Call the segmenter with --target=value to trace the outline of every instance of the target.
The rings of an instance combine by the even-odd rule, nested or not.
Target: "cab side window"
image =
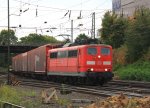
[[[69,58],[73,57],[77,57],[77,52],[79,51],[75,50],[71,50],[69,51],[68,52],[68,56]]]
[[[67,58],[68,56],[68,55],[67,51],[59,51],[58,54],[58,58]]]
[[[50,58],[57,58],[57,52],[51,52],[50,54]]]

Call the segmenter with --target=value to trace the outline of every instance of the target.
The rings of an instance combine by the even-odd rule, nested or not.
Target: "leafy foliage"
[[[93,39],[84,34],[80,34],[80,36],[79,34],[75,40],[75,44],[77,45],[90,44],[97,44],[101,42],[99,40],[95,38],[96,39]]]
[[[150,35],[150,9],[142,8],[135,12],[134,16],[129,18],[128,20],[126,17],[126,21],[124,18],[120,17],[118,17],[114,14],[110,12],[107,12],[104,17],[103,19],[101,33],[102,34],[101,36],[102,40],[104,43],[112,45],[114,49],[113,64],[114,62],[114,70],[117,71],[117,75],[119,75],[122,79],[137,80],[143,80],[150,81],[150,66],[149,68],[150,62]]]
[[[30,35],[20,38],[21,41],[19,42],[22,44],[35,45],[41,45],[51,43],[56,43],[60,42],[53,37],[45,35],[33,34],[28,34]]]
[[[18,40],[19,39],[15,36],[15,32],[13,30],[9,30],[9,33],[8,30],[2,30],[0,33],[0,45],[8,45],[8,43],[9,41],[10,43],[9,44],[12,45],[16,44]],[[0,58],[1,58],[0,62],[0,66],[6,67],[7,65],[7,54],[3,53],[0,53]]]
[[[106,12],[103,19],[102,18],[102,22],[101,37],[102,41],[106,44],[112,45],[113,48],[118,48],[123,44],[124,44],[125,33],[125,29],[127,26],[127,20],[121,17],[119,17],[115,14],[108,11],[109,12]]]
[[[113,50],[113,65],[117,65],[115,64],[122,65],[126,65],[127,64],[126,59],[127,50],[127,46],[126,45],[122,45],[120,48],[114,49]]]
[[[147,53],[144,54],[143,59],[146,61],[150,61],[150,46],[147,52]]]
[[[8,30],[2,30],[0,33],[0,44],[3,45],[8,45],[8,40],[9,42],[8,38],[9,40],[10,38],[10,44],[16,44],[18,40],[19,39],[15,36],[15,32],[13,30],[9,30],[9,32],[8,34]]]
[[[89,37],[87,35],[83,34],[79,34],[75,40],[75,43],[83,43],[89,39]]]
[[[149,36],[150,32],[150,11],[149,9],[145,9],[143,8],[139,10],[135,13],[134,18],[135,19],[131,20],[128,26],[126,33],[126,43],[128,48],[127,61],[131,63],[137,60],[142,57],[143,53],[147,52],[150,45],[150,34]]]

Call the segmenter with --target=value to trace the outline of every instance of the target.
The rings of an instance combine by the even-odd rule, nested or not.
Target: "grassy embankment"
[[[38,100],[34,100],[34,102],[32,98],[34,98],[36,94],[35,93],[34,91],[28,91],[18,90],[10,86],[3,85],[1,86],[0,87],[0,101],[4,101],[19,105],[24,106],[28,108],[33,108],[37,107],[40,103],[40,101]]]
[[[124,66],[120,66],[116,71],[115,74],[119,76],[121,79],[126,80],[130,80],[145,81],[150,81],[150,61],[137,61],[139,62],[135,62],[135,63]]]
[[[30,89],[25,89],[20,87],[16,88],[15,88],[11,86],[4,85],[0,86],[0,101],[4,101],[14,104],[26,107],[27,108],[41,108],[45,107],[48,108],[51,106],[48,104],[42,104],[42,96],[41,98],[40,93]],[[60,98],[56,101],[56,104],[59,106],[63,106],[70,105],[70,101],[68,99]]]
[[[113,50],[113,71],[115,74],[115,76],[117,76],[122,80],[129,80],[146,81],[150,81],[150,49],[149,47],[149,51],[141,56],[137,62],[132,63],[132,64],[127,62],[126,58],[128,51],[127,47],[126,46],[122,46],[122,47]]]

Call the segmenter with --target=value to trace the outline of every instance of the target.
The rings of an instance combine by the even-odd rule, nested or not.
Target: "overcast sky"
[[[10,2],[10,27],[17,27],[12,29],[15,30],[17,38],[28,35],[30,33],[36,33],[46,35],[50,35],[56,36],[60,34],[70,34],[71,22],[72,19],[74,22],[74,39],[79,33],[84,33],[90,36],[90,31],[92,23],[92,15],[91,15],[94,11],[96,14],[96,30],[101,27],[101,19],[102,19],[105,12],[112,9],[112,0],[9,0]],[[1,1],[0,6],[0,31],[5,28],[7,29],[7,20],[8,16],[7,15],[7,0],[0,0]],[[82,19],[77,19],[80,15]],[[79,24],[83,24],[83,26],[78,26]],[[57,37],[57,39],[63,39],[58,37]],[[57,28],[58,29],[53,29],[53,28]],[[21,25],[20,29],[19,25]]]

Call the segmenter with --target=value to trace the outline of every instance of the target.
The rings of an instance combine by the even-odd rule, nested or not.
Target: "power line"
[[[101,6],[105,4],[108,0],[105,0],[103,3],[97,6],[96,6],[95,10],[96,9]]]
[[[22,6],[20,9],[22,9],[23,7],[24,5],[25,7],[28,6],[29,8],[29,10],[37,10],[32,8],[34,7],[31,6],[37,7],[37,6],[38,5],[38,6],[39,7],[41,8],[38,8],[38,12],[39,11],[51,11],[55,13],[58,12],[68,11],[68,9],[54,8],[53,7],[41,6],[39,5],[36,3],[36,4],[32,2],[31,4],[31,0],[28,0],[28,2],[23,2],[23,0],[13,0],[16,1],[22,4],[20,5]],[[63,25],[63,26],[71,22],[69,21],[72,19],[75,21],[75,22],[79,20],[78,18],[77,20],[77,16],[75,19],[75,17],[68,20],[63,22],[57,23],[59,24],[55,24],[53,25],[60,26],[58,25]],[[91,18],[91,14],[87,15],[85,15],[81,14],[83,15],[82,19],[84,20],[85,19]],[[22,27],[18,27],[15,29],[32,29],[30,28],[26,27],[28,28]],[[97,14],[101,13],[106,10],[108,9],[99,9],[99,10],[103,11],[95,14]],[[58,19],[51,21],[53,22],[57,22],[57,20],[61,20],[61,18],[58,18]],[[39,28],[39,29],[43,28],[40,26],[35,28],[33,26],[33,29]],[[83,10],[81,11],[95,11],[93,10]],[[72,11],[79,11],[80,13],[81,10],[71,10]],[[38,14],[40,15],[37,16],[41,18],[43,15]],[[86,0],[81,3],[84,3],[86,1],[92,1],[90,0]],[[15,15],[16,12],[13,12],[15,13],[11,15]],[[30,17],[29,19],[26,20],[31,20],[31,19]],[[19,8],[16,8],[18,11],[19,9]],[[37,18],[35,17],[33,18],[31,18],[33,19]],[[61,29],[66,29],[64,27]],[[66,18],[67,19],[62,19],[64,20],[68,19]],[[34,0],[36,1],[38,0]],[[16,15],[17,17],[17,14]],[[20,17],[21,19],[21,16]]]
[[[29,1],[32,1],[30,0],[28,1],[28,3],[27,2],[22,2],[22,0],[19,1],[19,0],[13,0],[18,2],[26,4],[31,5],[31,3],[29,3]],[[61,10],[58,11],[58,10],[57,10],[57,12],[61,12],[64,11],[64,10],[61,9]],[[12,15],[20,16],[19,15],[13,13]],[[53,11],[55,13],[56,11],[55,10],[50,10],[50,11]],[[37,6],[38,5],[32,4],[33,6]],[[49,11],[49,10],[42,10],[42,11]],[[38,11],[41,11],[41,9],[38,9]],[[45,15],[40,15],[40,17]],[[33,10],[33,9],[30,9],[30,10]],[[88,1],[88,0],[85,1]],[[16,8],[19,9],[19,8]],[[5,18],[3,19],[4,20]],[[56,8],[56,9],[58,9]],[[80,11],[78,10],[78,11]],[[33,19],[35,19],[33,18]],[[34,9],[35,10],[35,9]],[[55,12],[54,11],[55,11]]]
[[[67,24],[65,23],[70,23],[70,20],[68,20],[62,23],[56,24],[55,25],[55,26],[62,25]],[[88,15],[84,17],[83,16],[83,20],[85,18],[91,18],[91,14],[89,15]],[[95,14],[98,14],[104,12],[104,11],[100,12]],[[29,28],[21,28],[24,29],[32,29],[28,27]],[[74,21],[77,21],[79,19],[74,19]],[[34,29],[38,27],[36,27],[31,28]],[[89,23],[91,21],[86,22]],[[84,24],[86,24],[85,22]],[[99,17],[98,16],[98,18],[99,18]],[[96,17],[96,19],[97,19],[97,18]]]
[[[86,0],[82,2],[74,5],[70,6],[71,8],[74,7],[81,5],[84,3],[87,3],[92,0]]]
[[[75,10],[70,9],[58,8],[45,6],[39,5],[38,6],[38,7],[45,8],[49,8],[54,10],[58,10],[63,11],[61,10],[69,11],[67,10],[76,11],[80,11],[81,9],[80,10],[74,9]],[[36,4],[25,2],[17,0],[12,0],[15,1],[20,2],[26,4],[34,6],[37,6]],[[89,10],[83,10],[82,8],[82,11],[90,11],[103,10],[103,9]]]

